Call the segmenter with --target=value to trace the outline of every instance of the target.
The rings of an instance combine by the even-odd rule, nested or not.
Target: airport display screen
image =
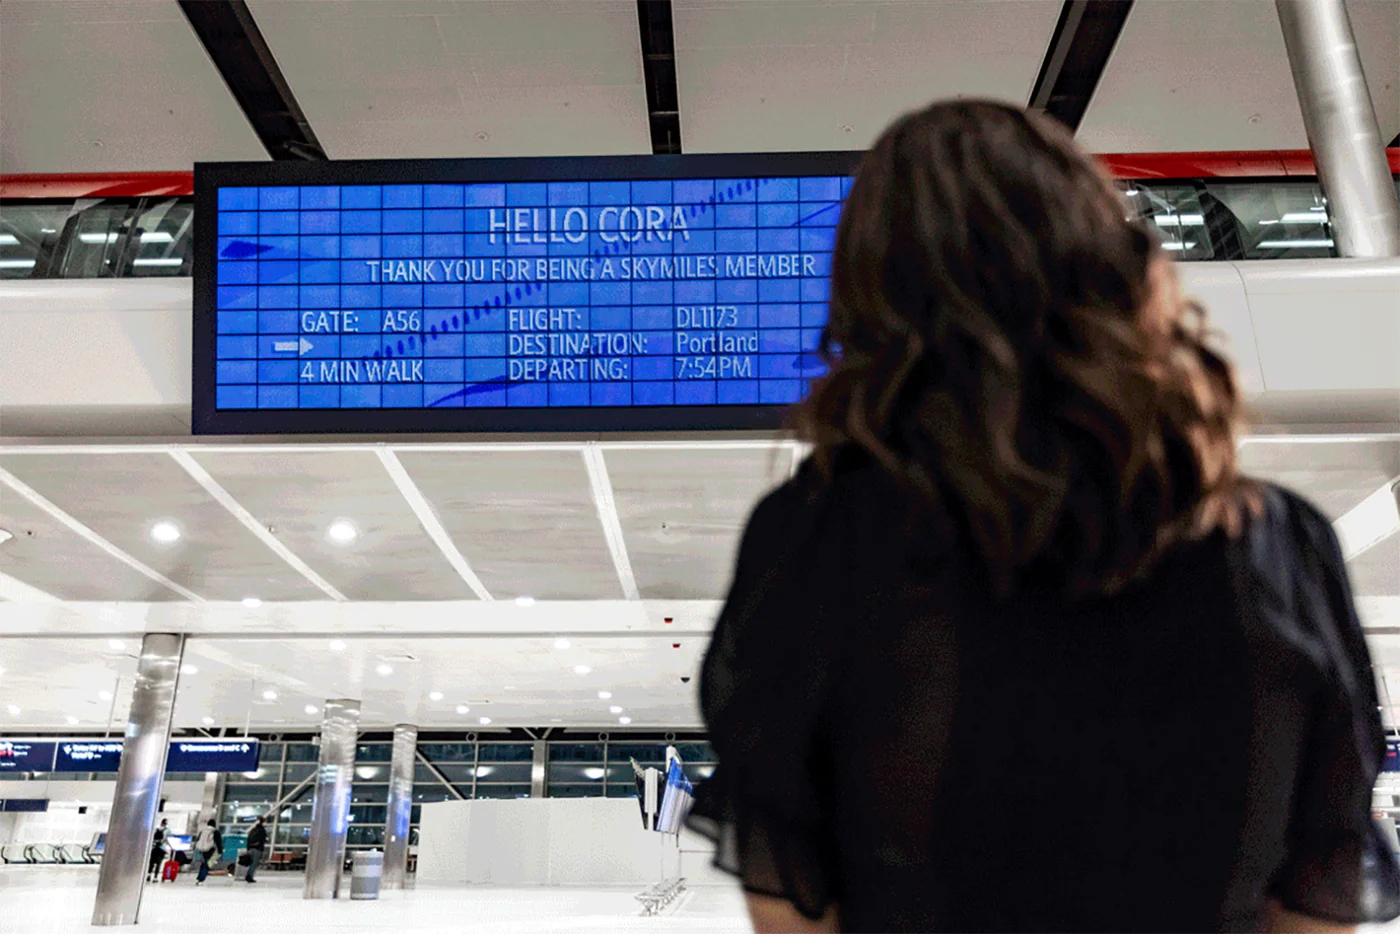
[[[21,740],[0,740],[0,772],[47,772],[52,770],[56,751],[56,743],[47,741]]]
[[[1386,740],[1386,754],[1383,764],[1382,771],[1389,772],[1400,772],[1400,740]]]
[[[241,738],[236,740],[172,740],[167,756],[166,772],[251,772],[257,770],[260,757],[260,744],[258,740]]]
[[[831,252],[854,153],[401,162],[213,164],[196,166],[195,428],[197,432],[733,429],[777,426],[783,407],[799,400],[824,368],[815,351],[826,316]]]

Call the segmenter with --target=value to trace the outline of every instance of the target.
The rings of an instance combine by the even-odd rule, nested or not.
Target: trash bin
[[[350,896],[352,900],[373,900],[379,897],[383,866],[383,853],[379,851],[361,851],[354,852],[352,870],[351,891]]]

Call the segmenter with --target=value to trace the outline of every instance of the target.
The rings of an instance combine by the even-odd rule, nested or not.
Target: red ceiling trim
[[[1105,154],[1098,157],[1116,177],[1128,179],[1165,179],[1271,177],[1289,176],[1312,177],[1316,175],[1311,153],[1306,150],[1287,151],[1197,152],[1128,154]],[[72,174],[0,175],[0,199],[69,199],[99,197],[187,196],[193,193],[193,174],[189,172],[74,173]],[[1392,174],[1400,174],[1400,148],[1390,148],[1387,153]]]

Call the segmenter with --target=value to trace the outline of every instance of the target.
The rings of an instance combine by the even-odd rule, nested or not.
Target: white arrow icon
[[[242,744],[240,748],[242,752],[246,753],[249,749],[248,744]]]
[[[275,341],[272,346],[274,352],[279,352],[284,353],[291,352],[295,352],[299,355],[304,354],[308,351],[313,348],[313,344],[303,337],[296,341]]]

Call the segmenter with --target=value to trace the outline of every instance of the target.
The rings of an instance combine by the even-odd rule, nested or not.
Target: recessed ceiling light
[[[113,699],[113,695],[111,691],[105,690],[101,690],[99,693],[99,698],[105,701],[109,701]]]
[[[150,531],[151,538],[159,543],[168,544],[178,541],[181,536],[180,529],[171,521],[162,521],[154,524]]]
[[[563,638],[555,640],[554,646],[556,649],[565,650],[571,648],[571,644],[570,640]]]
[[[80,722],[77,717],[70,715],[66,717],[66,722],[70,725],[76,725]]]
[[[208,716],[202,717],[202,723],[207,726],[212,726],[215,722],[214,718]]]
[[[328,528],[327,535],[330,540],[337,544],[346,545],[355,541],[359,534],[354,524],[348,520],[340,519],[332,523]]]
[[[8,704],[7,709],[8,713],[12,716],[19,716],[21,712],[21,708],[13,704]]]
[[[442,692],[438,691],[434,691],[429,694],[430,700],[437,702],[443,700],[444,696]]]
[[[200,672],[197,666],[190,664],[182,664],[180,670],[181,673],[187,675],[196,675]]]
[[[259,598],[251,596],[242,599],[242,605],[247,608],[256,608],[261,606],[262,602]]]
[[[262,696],[264,700],[271,701],[277,700],[278,696],[277,691],[269,689],[262,692]]]
[[[607,700],[612,698],[613,696],[612,692],[604,690],[598,692],[599,699]]]
[[[588,675],[592,670],[590,666],[582,664],[574,666],[573,670],[576,675]]]
[[[619,723],[622,725],[630,725],[633,719],[627,716],[619,717]]]
[[[488,717],[480,717],[479,722],[482,726],[488,725],[493,721]]]
[[[315,705],[311,704],[307,704],[304,708],[306,714],[310,715],[314,715],[319,712],[319,708]]]
[[[534,605],[535,601],[533,597],[522,595],[515,598],[516,605],[522,607],[529,607]]]
[[[609,708],[610,714],[617,715],[622,713],[624,708],[620,706],[614,705]]]
[[[392,674],[394,670],[392,666],[386,663],[381,663],[375,667],[376,673],[382,677],[384,677]]]
[[[330,641],[328,646],[331,651],[339,652],[346,649],[347,645],[344,641],[336,639]]]
[[[469,706],[465,705],[458,705],[456,708],[456,713],[460,715],[464,715],[470,712]]]
[[[121,651],[125,649],[125,643],[122,639],[108,639],[108,644],[109,648],[115,651]]]

